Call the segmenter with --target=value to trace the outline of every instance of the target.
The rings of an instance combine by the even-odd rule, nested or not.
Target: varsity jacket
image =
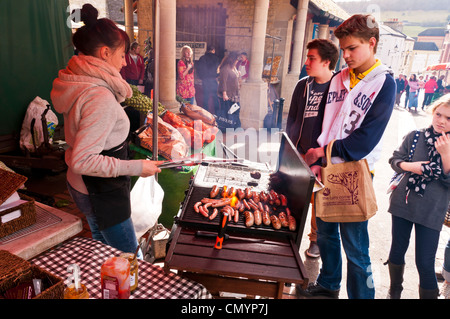
[[[329,87],[319,109],[319,114],[322,118],[321,133],[317,140],[318,144],[326,150],[326,146],[335,139],[332,151],[332,163],[359,160],[365,157],[372,171],[375,163],[379,159],[381,150],[381,140],[393,110],[396,93],[396,83],[392,76],[392,71],[382,64],[374,69],[366,76],[350,91],[350,75],[348,67],[336,73],[331,80]]]

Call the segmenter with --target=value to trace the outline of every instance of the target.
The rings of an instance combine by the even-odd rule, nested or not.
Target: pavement
[[[369,222],[370,250],[373,276],[376,294],[375,299],[385,299],[390,284],[388,269],[383,263],[387,260],[391,242],[391,216],[387,211],[389,199],[386,189],[393,172],[388,163],[389,158],[396,147],[401,143],[403,136],[410,131],[415,129],[429,126],[431,122],[431,114],[420,109],[418,113],[411,113],[402,107],[395,107],[384,137],[382,157],[375,166],[374,184],[379,211]],[[225,135],[217,137],[235,153],[239,156],[252,161],[268,162],[275,167],[279,145],[279,134],[263,134],[265,131],[256,131],[246,135],[245,140],[231,139]],[[60,209],[83,218],[84,229],[78,236],[91,237],[89,228],[84,217],[77,208],[66,191],[65,180],[65,173],[41,174],[30,174],[26,189],[54,198],[55,204],[63,204]],[[414,230],[406,257],[404,289],[402,299],[419,299],[418,292],[419,277],[415,266],[414,251]],[[320,258],[308,258],[304,253],[309,246],[310,219],[308,216],[299,250],[306,269],[308,281],[313,282],[318,275],[321,264]],[[444,226],[441,233],[436,259],[436,272],[440,272],[442,268],[445,247],[450,236],[450,228]],[[339,297],[343,299],[347,299],[346,286],[346,267],[345,254],[343,251],[343,274],[342,285]],[[298,295],[294,285],[285,287],[284,299],[290,299],[305,298]],[[418,101],[422,101],[420,95]]]

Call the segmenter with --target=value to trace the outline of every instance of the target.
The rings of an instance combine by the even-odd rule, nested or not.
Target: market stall
[[[173,237],[165,261],[165,270],[175,269],[187,276],[205,285],[210,292],[232,292],[280,298],[284,283],[296,283],[306,287],[308,281],[303,264],[298,252],[315,180],[314,176],[285,133],[283,133],[280,146],[278,165],[276,171],[272,171],[263,164],[251,162],[201,165],[189,187],[172,231]],[[223,243],[221,247],[216,247],[218,239]]]

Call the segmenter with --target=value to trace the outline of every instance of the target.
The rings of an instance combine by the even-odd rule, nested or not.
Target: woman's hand
[[[146,160],[142,160],[143,164],[143,168],[142,170],[141,177],[146,177],[154,175],[157,173],[161,172],[161,169],[157,166],[163,163],[165,162],[163,161],[156,161]]]
[[[437,139],[435,143],[435,146],[437,151],[441,156],[442,163],[443,169],[445,174],[448,174],[450,171],[450,136],[444,133],[439,137]]]
[[[224,90],[222,97],[223,95],[223,100],[225,101],[229,100],[229,97],[228,97],[226,92]]]
[[[418,175],[423,175],[422,170],[421,168],[423,164],[427,164],[431,162],[427,161],[424,161],[408,162],[404,161],[406,162],[401,162],[398,166],[405,171],[408,171],[414,173]]]
[[[438,137],[435,143],[435,145],[436,149],[441,156],[442,157],[450,157],[450,139],[449,135],[445,134],[443,134],[439,137]]]

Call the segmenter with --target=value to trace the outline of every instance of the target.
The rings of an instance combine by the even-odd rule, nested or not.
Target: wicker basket
[[[4,237],[29,226],[36,223],[36,215],[34,199],[19,193],[20,198],[27,201],[27,202],[0,212],[0,238]],[[0,168],[0,204],[4,203],[9,198],[23,185],[27,179],[27,177],[5,169]],[[6,215],[19,209],[21,213],[20,217],[4,223],[1,222],[1,217]]]
[[[36,214],[35,203],[34,199],[23,194],[19,194],[20,198],[27,201],[26,203],[23,203],[18,206],[0,212],[0,217],[17,210],[21,210],[21,216],[5,223],[2,223],[0,218],[0,238],[4,237],[36,223]]]
[[[0,250],[0,296],[7,290],[34,279],[42,279],[44,290],[32,299],[63,299],[64,283],[61,278],[52,274],[47,271],[36,266],[32,265],[25,260],[7,251]]]

